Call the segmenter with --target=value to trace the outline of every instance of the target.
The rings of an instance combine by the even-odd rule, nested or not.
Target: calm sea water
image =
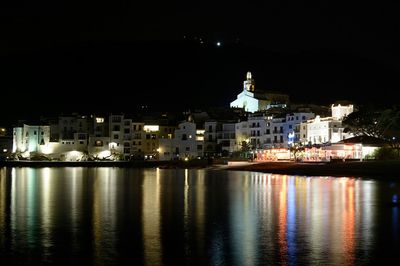
[[[394,207],[389,204],[395,194],[400,195],[400,183],[346,178],[316,177],[303,177],[244,172],[197,170],[94,168],[1,168],[0,174],[0,265],[66,264],[71,265],[158,265],[162,264],[171,265],[304,265],[351,265],[380,264],[385,260],[400,261],[400,207]]]

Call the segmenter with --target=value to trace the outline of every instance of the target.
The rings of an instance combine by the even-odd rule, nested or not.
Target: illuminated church
[[[288,95],[275,93],[269,93],[261,91],[255,91],[255,84],[251,72],[247,72],[246,79],[243,84],[243,91],[237,95],[237,99],[230,103],[230,107],[240,108],[244,108],[245,111],[250,112],[254,112],[268,109],[275,106],[285,107],[289,100]]]

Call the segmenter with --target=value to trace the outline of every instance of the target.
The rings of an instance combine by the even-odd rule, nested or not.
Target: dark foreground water
[[[301,177],[244,172],[193,170],[128,169],[110,168],[2,168],[0,174],[0,265],[66,264],[71,265],[157,265],[161,264],[176,265],[186,264],[215,265],[297,265],[312,264],[327,265],[380,264],[391,259],[395,265],[400,259],[400,234],[399,207],[394,207],[389,204],[394,194],[400,194],[400,183],[345,178],[317,177]]]

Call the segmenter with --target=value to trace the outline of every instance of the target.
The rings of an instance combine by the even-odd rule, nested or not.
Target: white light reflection
[[[156,170],[156,175],[154,176],[153,172],[145,171],[143,183],[142,192],[143,197],[142,216],[144,250],[145,264],[148,265],[162,265],[162,243],[160,233],[161,219],[160,208],[161,210],[160,201],[160,170],[158,167]]]
[[[234,198],[230,198],[231,205],[229,206],[231,215],[231,225],[230,223],[232,237],[235,244],[233,248],[234,250],[235,261],[240,265],[250,265],[252,262],[256,253],[256,244],[257,222],[258,218],[256,213],[254,210],[254,199],[253,188],[251,184],[253,181],[258,179],[258,173],[248,173],[240,174],[243,181],[243,187],[238,189],[233,193],[229,194]]]

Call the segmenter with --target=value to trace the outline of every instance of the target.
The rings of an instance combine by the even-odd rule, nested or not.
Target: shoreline
[[[249,171],[276,174],[296,175],[307,176],[324,176],[341,177],[368,178],[377,180],[381,179],[400,180],[400,161],[351,161],[349,162],[309,162],[305,163],[287,162],[264,162],[240,166],[233,166],[225,168],[226,170],[241,171]]]
[[[154,167],[167,168],[201,168],[209,166],[207,160],[197,160],[185,162],[186,161],[26,161],[20,160],[22,161],[4,161],[0,162],[0,167],[30,167],[34,168],[51,167],[110,167],[133,168],[150,168]]]
[[[212,164],[205,160],[195,160],[186,162],[184,161],[94,161],[74,162],[52,161],[4,161],[0,162],[0,167],[30,167],[34,168],[53,167],[109,167],[132,168],[151,168],[158,167],[162,169],[182,169],[189,168],[238,171],[247,171],[288,175],[347,177],[381,179],[400,180],[400,161],[365,161],[361,162],[357,161],[341,162],[308,162],[304,163],[292,162],[257,162],[241,164],[241,165]]]

